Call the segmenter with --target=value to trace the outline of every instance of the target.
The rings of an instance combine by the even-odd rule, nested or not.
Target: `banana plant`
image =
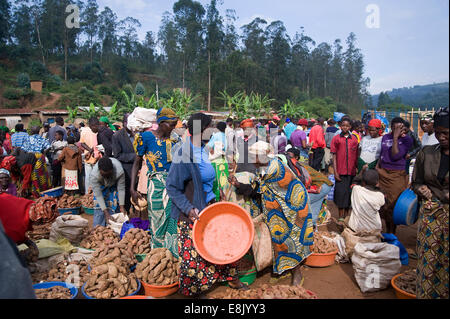
[[[69,105],[68,107],[67,105],[68,117],[69,120],[72,124],[78,116],[78,107],[73,107],[72,109]]]

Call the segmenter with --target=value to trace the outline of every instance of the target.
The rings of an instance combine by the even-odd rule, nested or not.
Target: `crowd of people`
[[[282,119],[275,115],[269,120],[245,119],[238,121],[230,118],[223,122],[214,122],[211,117],[202,113],[193,114],[189,119],[179,119],[172,109],[136,110],[131,114],[125,114],[121,127],[113,126],[107,117],[89,119],[87,124],[65,126],[63,118],[56,118],[56,124],[31,127],[26,132],[20,123],[11,131],[5,127],[0,127],[0,143],[2,150],[0,157],[0,200],[4,195],[35,199],[44,191],[61,185],[70,194],[85,194],[92,190],[95,202],[94,225],[106,225],[113,214],[121,212],[129,215],[138,201],[147,200],[147,213],[140,217],[150,220],[151,248],[165,247],[181,260],[180,291],[184,295],[195,296],[208,290],[217,282],[228,281],[230,286],[237,289],[248,289],[239,280],[235,264],[221,266],[212,264],[201,257],[194,247],[192,237],[193,224],[203,209],[215,202],[233,200],[246,209],[253,218],[262,218],[270,230],[273,253],[273,273],[279,275],[292,270],[292,283],[299,286],[304,279],[301,270],[302,263],[311,253],[314,231],[327,217],[327,199],[331,191],[339,213],[339,222],[357,231],[383,230],[388,233],[396,233],[393,212],[397,199],[410,186],[422,200],[417,243],[418,273],[418,298],[448,298],[448,211],[449,194],[448,173],[448,107],[433,114],[425,114],[419,122],[424,133],[421,141],[408,122],[399,117],[392,119],[388,129],[376,118],[365,123],[343,115],[337,122],[332,119]],[[0,216],[7,235],[11,226],[6,224],[3,211]]]

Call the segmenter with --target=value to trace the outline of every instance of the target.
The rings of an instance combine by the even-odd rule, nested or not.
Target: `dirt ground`
[[[394,289],[390,286],[386,289],[378,292],[370,293],[362,293],[354,277],[354,272],[351,263],[336,264],[325,268],[316,268],[304,266],[303,274],[305,278],[303,287],[317,294],[319,299],[394,299],[396,298]],[[410,226],[397,226],[396,235],[401,243],[405,246],[406,250],[410,253],[414,252],[416,243],[417,224]],[[291,280],[291,276],[288,271],[285,276],[278,277],[272,276],[271,268],[258,273],[256,281],[250,287],[255,288],[265,284],[290,284]],[[337,219],[338,215],[337,209],[333,202],[328,201],[328,207],[332,216]],[[218,284],[205,295],[207,297],[226,288],[223,284]],[[336,225],[332,223],[320,227],[319,230],[337,231]],[[416,267],[416,260],[409,258],[409,266],[402,266],[401,271]],[[185,299],[186,297],[180,294],[175,294],[166,298],[175,299]],[[93,216],[82,214],[83,217],[89,220],[92,227]],[[142,288],[139,294],[143,294],[143,288]]]

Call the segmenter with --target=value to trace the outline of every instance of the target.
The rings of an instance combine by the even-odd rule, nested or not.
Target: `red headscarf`
[[[381,120],[377,119],[373,119],[369,121],[368,126],[370,127],[374,127],[379,129],[379,134],[381,137],[383,133],[382,124]]]
[[[301,125],[307,126],[308,125],[308,121],[305,119],[300,119],[298,123],[298,125],[300,125],[303,126]]]
[[[244,129],[247,128],[252,128],[254,127],[254,123],[253,120],[249,119],[245,119],[247,120],[243,120],[240,124],[240,127]]]

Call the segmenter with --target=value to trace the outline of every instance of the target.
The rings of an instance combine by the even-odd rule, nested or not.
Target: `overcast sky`
[[[371,78],[370,93],[374,94],[395,88],[449,81],[449,0],[275,0],[224,0],[219,9],[224,18],[226,9],[234,9],[238,17],[237,28],[252,21],[256,17],[264,18],[268,23],[278,20],[283,22],[291,38],[303,26],[306,34],[317,43],[326,42],[331,45],[337,38],[341,39],[345,50],[345,40],[350,32],[355,32],[358,46],[364,55],[365,66],[365,76]],[[162,16],[165,11],[171,12],[175,0],[97,0],[101,10],[107,5],[122,19],[128,16],[138,19],[142,25],[138,36],[143,40],[147,31],[158,32]],[[379,28],[369,28],[366,23],[368,16],[375,17],[376,12],[372,10],[366,11],[367,7],[373,4],[379,9]],[[210,0],[198,0],[205,8]],[[369,19],[373,24],[378,20]]]

